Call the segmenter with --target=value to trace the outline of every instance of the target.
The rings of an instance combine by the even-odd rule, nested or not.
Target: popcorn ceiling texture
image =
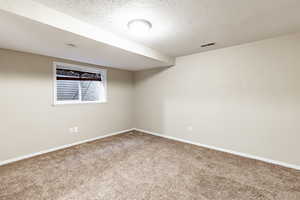
[[[34,1],[39,2],[47,6],[55,9],[59,11],[64,12],[70,15],[78,18],[82,18],[82,20],[87,21],[99,25],[103,25],[113,23],[111,17],[117,12],[121,9],[127,9],[131,8],[140,9],[149,8],[147,9],[162,7],[174,7],[180,0],[119,0],[50,0],[52,1],[44,0],[36,0]]]
[[[127,39],[142,43],[165,54],[172,56],[180,56],[244,43],[268,38],[290,33],[300,31],[300,14],[299,10],[300,4],[300,0],[255,0],[247,1],[227,0],[223,1],[219,0],[34,0],[49,7],[72,16],[86,22],[97,26]],[[136,18],[143,18],[152,22],[153,26],[151,33],[142,37],[136,37],[130,34],[127,28],[127,22]],[[218,45],[208,48],[201,48],[200,45],[214,41]]]
[[[300,171],[290,169],[232,155],[207,149],[138,132],[130,132],[121,135],[110,137],[21,161],[0,167],[0,200],[137,200],[300,200]]]

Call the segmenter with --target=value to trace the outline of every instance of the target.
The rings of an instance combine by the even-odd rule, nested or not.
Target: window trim
[[[82,104],[93,104],[106,103],[107,101],[107,71],[108,70],[99,68],[83,66],[74,64],[65,63],[61,62],[53,62],[53,105],[63,105]],[[59,65],[66,69],[83,71],[97,73],[101,72],[101,76],[104,89],[103,99],[98,101],[81,101],[81,97],[80,96],[80,100],[57,101],[57,85],[56,74],[56,70]]]

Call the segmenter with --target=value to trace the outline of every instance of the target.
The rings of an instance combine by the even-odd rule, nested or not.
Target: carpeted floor
[[[133,132],[107,138],[36,157],[0,167],[0,200],[6,200],[300,200],[300,171],[285,168],[195,146],[141,133]]]

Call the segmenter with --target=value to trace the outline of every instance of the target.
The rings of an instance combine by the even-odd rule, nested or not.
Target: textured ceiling
[[[166,66],[164,62],[133,53],[132,52],[109,45],[66,31],[19,16],[0,10],[0,22],[1,26],[0,37],[0,48],[17,50],[20,51],[55,57],[104,66],[129,70],[133,71],[164,66]],[[66,45],[68,43],[75,43],[78,48],[73,48]]]
[[[104,29],[131,40],[143,43],[148,46],[171,56],[180,56],[208,50],[230,46],[263,39],[289,33],[300,31],[300,0],[250,0],[246,1],[236,0],[34,0],[47,6]],[[128,31],[126,26],[128,21],[137,18],[143,18],[153,22],[153,28],[148,36],[137,38],[131,35]],[[201,44],[208,42],[217,42],[216,46],[205,49],[200,48]]]

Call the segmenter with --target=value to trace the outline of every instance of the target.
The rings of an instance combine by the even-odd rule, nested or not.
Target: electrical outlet
[[[79,132],[79,128],[76,126],[77,127],[73,127],[74,133],[78,133]]]
[[[69,133],[78,133],[79,132],[79,128],[77,126],[69,128]]]
[[[74,128],[69,128],[69,133],[73,133],[74,132]]]
[[[187,126],[187,130],[189,131],[193,131],[193,127],[191,126]]]

